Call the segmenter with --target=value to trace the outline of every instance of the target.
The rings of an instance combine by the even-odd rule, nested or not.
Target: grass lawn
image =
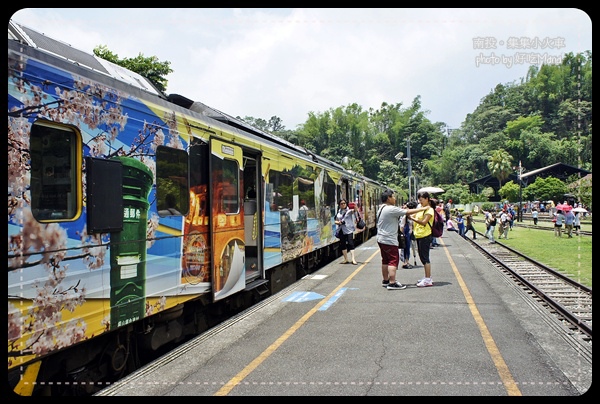
[[[524,228],[520,227],[515,224],[512,231],[508,232],[508,240],[498,238],[498,227],[493,235],[497,242],[504,244],[523,254],[565,274],[588,287],[592,288],[592,236],[579,236],[573,235],[573,238],[569,238],[563,233],[561,238],[555,237],[553,231]],[[474,222],[474,226],[477,232],[485,233],[485,225],[481,222]]]

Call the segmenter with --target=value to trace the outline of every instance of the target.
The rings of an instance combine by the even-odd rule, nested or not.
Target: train
[[[330,160],[218,110],[178,94],[165,94],[142,76],[10,20],[8,36],[8,392],[20,396],[45,396],[90,395],[139,367],[143,357],[204,332],[223,319],[273,295],[341,255],[334,220],[340,197],[356,204],[367,226],[354,235],[358,245],[376,234],[375,215],[385,185],[351,171]]]

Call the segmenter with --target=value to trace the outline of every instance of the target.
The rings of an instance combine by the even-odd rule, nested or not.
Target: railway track
[[[591,357],[592,325],[592,289],[570,278],[559,272],[536,261],[501,243],[491,243],[484,237],[479,237],[475,240],[465,238],[470,242],[481,252],[497,267],[530,293],[534,298],[542,303],[553,315],[557,316],[569,331],[571,337],[579,341],[584,345],[589,345],[589,353]]]
[[[550,231],[554,231],[553,224],[550,219],[547,220],[539,221],[537,225],[530,224],[525,220],[521,222],[514,221],[514,226],[531,229]],[[586,231],[580,230],[578,235],[585,236],[592,236],[592,231]],[[482,219],[476,218],[478,219],[474,219],[474,223],[484,223],[483,217]],[[563,226],[563,234],[566,232]]]
[[[514,225],[519,227],[531,229],[542,230],[550,231],[554,231],[554,227],[548,226],[531,225],[529,224],[519,223],[515,222]],[[592,232],[590,231],[579,231],[579,235],[584,236],[592,236]],[[562,231],[564,236],[566,237],[566,235],[564,227]],[[577,233],[573,232],[574,236]]]

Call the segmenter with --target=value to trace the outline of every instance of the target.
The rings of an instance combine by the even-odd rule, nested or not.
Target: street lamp
[[[407,159],[408,158],[403,158],[404,152],[400,151],[394,157],[396,160],[401,161],[406,161]],[[409,192],[408,197],[410,200],[410,194]]]
[[[412,195],[414,191],[416,194],[416,178],[412,174],[411,156],[410,141],[410,135],[407,139],[407,157],[403,159],[403,152],[399,152],[395,155],[395,159],[398,160],[407,161],[408,195],[408,200],[415,200],[417,195]]]
[[[416,185],[416,179],[412,174],[411,158],[410,135],[407,138],[407,158],[406,158],[408,162],[408,188],[409,200],[412,196],[412,200],[416,200],[416,193],[417,188]],[[411,180],[412,182],[412,192],[411,189]],[[413,196],[413,192],[415,193]]]

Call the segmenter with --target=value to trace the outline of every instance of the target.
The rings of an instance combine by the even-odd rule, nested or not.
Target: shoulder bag
[[[398,235],[398,243],[399,243],[398,247],[399,249],[403,249],[406,248],[406,238],[403,232],[399,228]]]
[[[358,220],[356,226],[359,229],[364,229],[366,225],[363,219],[361,218],[360,213],[357,212],[358,218]]]

